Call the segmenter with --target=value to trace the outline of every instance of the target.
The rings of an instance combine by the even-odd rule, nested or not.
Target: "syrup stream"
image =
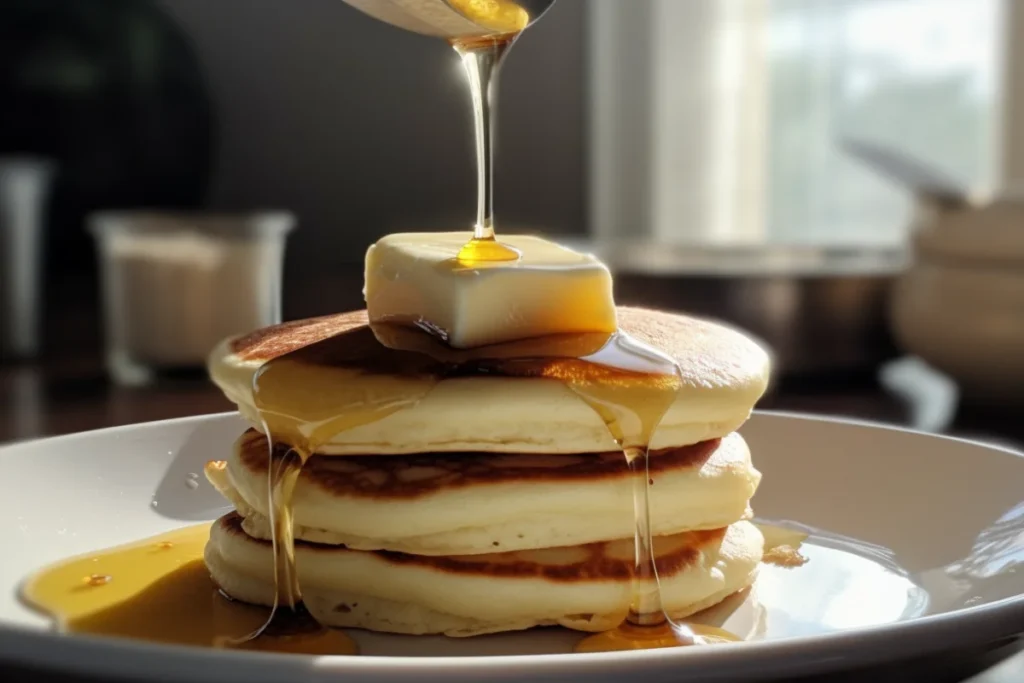
[[[517,260],[520,255],[518,251],[496,241],[493,201],[494,100],[500,66],[505,56],[519,34],[507,34],[491,37],[454,40],[452,45],[460,57],[467,76],[472,101],[477,165],[477,213],[473,239],[459,252],[457,259],[464,263]]]

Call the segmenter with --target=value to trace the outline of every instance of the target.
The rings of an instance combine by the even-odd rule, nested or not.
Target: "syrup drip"
[[[239,644],[237,635],[257,630],[267,619],[267,609],[230,600],[221,594],[211,580],[203,559],[203,549],[209,537],[210,524],[200,524],[127,545],[71,559],[47,568],[25,582],[21,597],[32,607],[52,617],[61,632],[131,638],[170,644],[318,655],[355,654],[354,644],[343,632],[322,628],[302,610],[279,617],[259,638]]]
[[[344,363],[345,354],[365,347],[358,344],[347,349],[337,349],[320,343],[302,348],[265,364],[254,376],[254,399],[268,442],[269,474],[268,478],[269,504],[275,581],[278,590],[270,614],[263,626],[241,639],[239,643],[259,639],[267,630],[274,630],[282,605],[294,612],[302,603],[294,550],[293,494],[303,467],[309,457],[334,436],[349,429],[377,421],[416,402],[433,385],[433,381],[404,383],[395,382],[384,375],[367,392],[363,370],[355,363]],[[286,443],[292,447],[287,456],[276,461],[271,456],[274,443]],[[329,361],[340,351],[340,367],[318,367],[318,361]]]
[[[518,260],[521,255],[519,251],[496,240],[494,226],[493,195],[493,130],[494,118],[493,107],[499,69],[503,59],[528,21],[525,11],[518,8],[524,19],[520,27],[514,31],[495,36],[457,39],[450,42],[460,57],[467,76],[473,107],[475,142],[477,157],[477,218],[474,227],[474,236],[457,254],[457,262],[467,265],[483,262],[505,262]]]
[[[271,458],[268,481],[270,500],[270,522],[272,526],[272,540],[274,559],[274,577],[277,590],[272,615],[281,603],[294,611],[300,606],[301,600],[294,554],[294,526],[292,501],[294,492],[301,470],[309,456],[309,452],[299,447],[293,447],[282,459],[276,462]]]
[[[716,642],[696,633],[691,626],[673,623],[663,606],[650,525],[649,489],[649,447],[657,426],[677,398],[682,382],[678,366],[674,360],[659,351],[620,332],[613,335],[598,352],[580,360],[613,372],[612,376],[591,372],[566,376],[557,371],[551,375],[563,380],[603,419],[611,436],[623,452],[633,483],[633,500],[635,560],[631,604],[625,621],[616,629],[583,639],[575,650],[582,652],[629,649],[643,649],[686,646]],[[716,632],[715,638],[720,641],[724,636]]]

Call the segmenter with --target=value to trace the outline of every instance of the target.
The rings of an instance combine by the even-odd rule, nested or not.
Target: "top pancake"
[[[323,455],[474,451],[528,453],[583,453],[611,451],[615,446],[602,419],[569,388],[555,379],[473,375],[442,378],[413,404],[382,418],[338,433],[317,449]],[[677,359],[684,382],[676,401],[662,420],[651,444],[653,448],[677,447],[727,435],[741,425],[767,387],[770,362],[767,353],[748,337],[725,326],[676,314],[624,307],[618,308],[619,329]],[[407,385],[410,395],[423,389],[423,376],[432,370],[417,354],[391,350],[380,344],[368,326],[365,310],[276,325],[221,343],[209,357],[210,376],[255,427],[262,427],[253,396],[253,376],[264,363],[303,348],[304,362],[327,373],[342,367],[361,371],[344,377],[346,382],[388,381],[390,392]],[[331,337],[344,341],[318,354],[314,345]],[[478,358],[510,352],[494,347],[462,353],[476,353]],[[526,341],[514,352],[518,355],[532,342]]]

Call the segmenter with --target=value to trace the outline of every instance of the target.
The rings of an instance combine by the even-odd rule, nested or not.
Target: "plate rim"
[[[543,674],[564,675],[634,673],[643,668],[683,667],[696,674],[728,664],[722,671],[758,666],[752,673],[756,679],[818,671],[831,661],[841,668],[852,659],[859,665],[888,662],[911,649],[914,655],[934,654],[947,648],[950,637],[971,633],[970,644],[983,644],[1024,634],[1024,592],[994,602],[906,620],[837,632],[703,648],[584,654],[497,655],[432,657],[344,656],[309,657],[283,654],[223,651],[98,636],[66,636],[51,630],[36,630],[0,620],[0,659],[43,669],[122,677],[143,674],[150,679],[209,674],[213,666],[220,682],[277,680],[281,675],[332,676],[340,674],[371,676],[444,674],[502,679]],[[64,440],[238,419],[237,413],[230,411],[115,426],[0,444],[0,460],[25,448],[38,448]],[[1008,445],[930,432],[865,419],[773,410],[755,410],[755,416],[865,427],[961,443],[1024,459],[1024,453]],[[133,666],[124,667],[126,655],[137,660]],[[161,673],[153,670],[161,665],[167,669]]]

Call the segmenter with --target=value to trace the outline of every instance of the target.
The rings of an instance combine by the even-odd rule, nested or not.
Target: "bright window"
[[[939,166],[974,187],[998,183],[1003,132],[1003,34],[1010,0],[599,0],[592,4],[591,28],[592,98],[592,224],[597,235],[644,236],[667,242],[895,243],[904,239],[909,195],[847,156],[837,144],[846,135],[891,146]]]

